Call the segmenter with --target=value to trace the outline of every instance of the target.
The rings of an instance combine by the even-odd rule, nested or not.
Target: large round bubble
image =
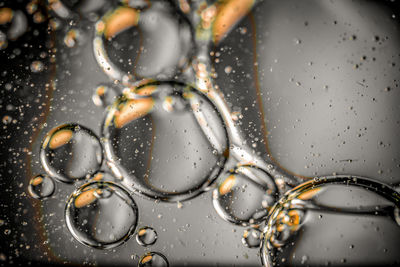
[[[351,266],[399,266],[400,258],[398,251],[400,244],[400,226],[396,220],[396,214],[400,205],[400,194],[383,184],[365,178],[344,176],[338,177],[320,178],[300,185],[288,192],[274,207],[269,217],[265,230],[262,251],[262,260],[265,266],[298,266],[302,265],[319,266],[325,265],[332,266],[346,265]]]
[[[277,188],[272,178],[264,171],[252,165],[237,166],[235,169],[226,173],[219,178],[218,186],[213,192],[213,205],[218,214],[225,220],[242,226],[257,224],[264,220],[270,209],[274,204],[277,197]]]
[[[174,82],[162,82],[144,85],[136,89],[134,95],[121,97],[109,111],[105,119],[103,127],[104,142],[106,155],[109,164],[116,177],[122,178],[122,182],[127,187],[147,196],[168,201],[176,201],[190,198],[206,190],[217,177],[223,168],[229,153],[227,133],[222,120],[217,110],[209,100],[196,90],[189,86]]]
[[[112,80],[123,81],[129,77],[141,78],[170,79],[182,70],[189,66],[190,54],[193,49],[193,43],[190,23],[172,5],[167,2],[161,2],[154,1],[146,9],[134,8],[127,6],[121,6],[106,14],[96,25],[96,36],[94,42],[94,52],[98,63]]]
[[[102,153],[102,147],[98,138],[92,131],[78,124],[64,124],[52,129],[46,136],[41,147],[40,154],[41,163],[48,174],[59,181],[67,183],[71,183],[77,180],[86,178],[97,171],[101,165],[103,156]]]
[[[93,182],[82,186],[73,193],[68,200],[65,211],[65,218],[68,228],[77,241],[88,246],[101,249],[106,249],[113,248],[120,245],[127,240],[133,233],[137,225],[138,211],[136,204],[125,189],[111,182]]]

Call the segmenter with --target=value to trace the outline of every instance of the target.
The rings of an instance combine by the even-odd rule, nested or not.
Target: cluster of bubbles
[[[250,160],[244,160],[233,156],[231,129],[217,96],[210,91],[211,78],[202,62],[196,65],[191,51],[200,50],[205,39],[216,44],[228,33],[231,26],[251,9],[252,1],[229,1],[221,4],[201,5],[192,13],[200,14],[200,21],[196,29],[185,14],[189,14],[191,7],[186,1],[181,1],[179,6],[160,1],[120,1],[114,6],[114,1],[74,1],[48,0],[48,9],[60,20],[86,19],[96,23],[93,47],[97,61],[112,83],[97,85],[92,99],[96,105],[106,108],[100,139],[91,129],[75,123],[62,124],[47,132],[40,150],[40,161],[47,175],[37,175],[31,179],[28,190],[32,197],[39,199],[50,197],[55,189],[55,181],[80,185],[69,197],[65,210],[66,224],[72,235],[81,243],[94,248],[109,249],[125,243],[135,232],[139,215],[132,193],[154,199],[171,202],[188,200],[212,188],[213,206],[222,219],[234,224],[250,227],[243,232],[242,243],[249,248],[260,248],[264,266],[328,263],[335,264],[347,261],[355,264],[374,261],[400,264],[396,251],[400,238],[399,215],[400,195],[385,185],[364,178],[346,177],[334,177],[319,179],[302,184],[282,195],[278,182],[268,170]],[[0,32],[0,43],[19,34],[11,25],[22,17],[3,8],[0,11],[0,24],[11,23],[8,33]],[[148,252],[139,259],[139,266],[169,266],[166,257],[158,252]],[[136,230],[136,241],[143,246],[152,246],[157,240],[157,232],[149,226]],[[67,47],[74,47],[86,37],[80,28],[69,28],[63,41]],[[372,245],[366,249],[361,244],[378,239],[386,246],[385,251]],[[45,67],[37,62],[31,64],[32,72],[40,72]],[[353,252],[331,253],[342,248],[345,243]],[[196,86],[190,81],[194,71],[198,82]],[[112,173],[103,170],[101,166],[107,166]],[[262,223],[266,225],[263,231],[259,230]],[[386,231],[382,236],[377,228]],[[169,81],[178,77],[181,81]]]

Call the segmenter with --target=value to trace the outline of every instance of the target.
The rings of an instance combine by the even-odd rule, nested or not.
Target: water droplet
[[[138,210],[135,202],[126,190],[114,183],[110,182],[92,182],[84,185],[77,189],[68,199],[65,211],[65,217],[68,228],[77,241],[88,246],[101,249],[109,249],[120,245],[127,240],[133,233],[136,227],[138,216]]]
[[[336,176],[332,177],[325,177],[317,182],[312,180],[302,184],[289,191],[285,195],[273,208],[267,220],[262,243],[262,259],[264,266],[283,266],[282,259],[291,259],[289,264],[297,266],[306,262],[311,266],[320,266],[327,262],[336,263],[345,262],[350,265],[396,265],[400,259],[398,253],[389,253],[400,246],[400,227],[394,223],[393,213],[400,198],[400,194],[383,184],[361,177]],[[307,255],[307,260],[300,257],[293,257],[289,255],[304,255],[305,250],[314,252]],[[375,244],[385,244],[388,248],[388,252],[384,253],[381,246]],[[346,259],[342,257],[346,252]],[[318,219],[323,215],[323,220]]]
[[[147,247],[153,245],[156,241],[158,237],[158,235],[156,231],[153,228],[149,227],[143,227],[138,230],[136,236],[136,241],[137,241],[139,245]]]
[[[46,175],[37,175],[30,180],[28,188],[28,191],[33,198],[39,199],[43,199],[49,197],[53,194],[55,189],[55,185],[53,179],[52,179]]]
[[[62,182],[71,183],[79,179],[83,179],[96,172],[101,166],[103,156],[100,142],[96,135],[90,130],[77,124],[63,124],[51,130],[44,139],[40,152],[41,163],[48,174],[52,177]]]
[[[217,110],[211,102],[196,90],[186,85],[173,82],[149,83],[139,87],[130,94],[126,94],[117,100],[109,110],[104,122],[103,131],[105,149],[107,159],[116,167],[112,169],[116,176],[122,176],[124,185],[128,188],[147,196],[175,201],[186,199],[194,196],[202,192],[215,180],[222,169],[227,158],[228,144],[227,134],[222,120]],[[166,110],[165,101],[172,98]]]
[[[140,258],[138,266],[141,267],[149,266],[154,267],[168,267],[169,265],[168,261],[166,257],[160,253],[156,252],[149,252],[145,254]]]
[[[255,224],[261,221],[265,218],[276,199],[277,188],[271,177],[264,171],[252,165],[238,166],[234,171],[231,171],[224,174],[218,179],[218,187],[213,192],[213,205],[219,215],[224,219],[235,224],[246,225]]]
[[[249,228],[244,231],[242,238],[242,243],[247,247],[252,248],[256,248],[260,247],[261,241],[262,233],[260,230],[253,228]]]

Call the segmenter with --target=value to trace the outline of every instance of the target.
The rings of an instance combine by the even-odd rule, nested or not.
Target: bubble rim
[[[342,184],[346,185],[359,186],[371,192],[375,193],[389,201],[395,204],[396,208],[400,208],[400,193],[395,190],[390,186],[375,180],[376,179],[353,175],[337,175],[335,176],[327,176],[317,177],[312,180],[307,181],[286,192],[282,198],[274,205],[270,211],[266,220],[266,225],[263,231],[263,237],[261,242],[260,253],[261,262],[262,266],[270,266],[268,262],[273,262],[270,258],[266,242],[270,236],[268,233],[270,230],[284,203],[294,199],[306,190],[321,187],[326,184]],[[392,194],[388,194],[389,191]]]
[[[135,231],[138,223],[139,217],[139,210],[137,205],[135,201],[129,192],[125,188],[121,186],[116,183],[108,181],[96,181],[92,182],[89,182],[82,185],[78,188],[68,197],[67,202],[64,209],[64,219],[66,223],[67,228],[76,241],[88,247],[98,249],[110,249],[118,247],[125,243],[131,238]],[[68,215],[70,214],[69,209],[72,204],[73,200],[86,188],[91,186],[95,186],[97,185],[102,185],[102,186],[106,185],[109,187],[115,187],[121,190],[128,197],[131,202],[130,206],[136,214],[136,217],[134,222],[127,233],[119,239],[113,242],[106,244],[93,245],[80,239],[75,232],[70,229],[74,229]]]
[[[101,138],[105,153],[105,159],[107,164],[114,176],[118,178],[128,191],[132,190],[136,194],[152,199],[157,199],[166,202],[172,202],[185,201],[193,198],[211,189],[214,183],[224,170],[225,165],[230,157],[229,150],[229,146],[230,142],[227,130],[227,127],[222,117],[217,108],[208,97],[191,85],[178,81],[149,81],[148,83],[144,83],[133,89],[133,92],[147,86],[168,84],[187,88],[199,94],[208,103],[214,108],[216,116],[218,116],[226,137],[224,146],[226,151],[228,151],[227,155],[224,153],[218,156],[217,163],[220,162],[220,167],[216,164],[212,170],[204,177],[204,182],[191,189],[180,192],[168,192],[156,191],[137,183],[124,184],[125,179],[123,173],[127,175],[123,167],[116,164],[116,157],[107,133],[107,128],[110,127],[110,121],[121,102],[131,99],[135,99],[133,94],[129,97],[121,95],[108,110],[104,117],[101,129]],[[134,175],[131,174],[127,176],[134,181],[136,180],[141,181]],[[158,93],[156,89],[152,94],[145,96],[138,96],[138,98],[149,97]]]

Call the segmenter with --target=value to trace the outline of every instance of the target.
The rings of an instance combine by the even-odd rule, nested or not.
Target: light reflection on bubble
[[[71,183],[79,179],[83,179],[96,172],[101,166],[103,156],[100,142],[96,135],[90,130],[77,124],[64,124],[53,129],[45,136],[40,152],[40,157],[42,165],[48,174],[52,177],[62,182]]]
[[[345,264],[352,265],[400,265],[400,257],[397,252],[400,244],[400,228],[395,219],[400,202],[400,195],[389,187],[383,184],[365,178],[341,176],[341,177],[320,178],[300,185],[287,193],[274,207],[269,217],[264,233],[262,252],[262,259],[265,266],[296,266],[306,263],[313,266],[318,266],[327,264],[336,266]]]
[[[145,254],[140,258],[138,266],[141,267],[149,266],[150,267],[168,267],[169,265],[167,258],[165,256],[158,252],[149,252]]]
[[[244,230],[244,232],[242,238],[242,242],[244,246],[251,248],[258,248],[260,247],[262,235],[263,235],[261,231],[255,228],[251,228]]]
[[[55,186],[54,182],[51,178],[46,175],[37,175],[30,180],[28,187],[28,191],[33,198],[39,199],[43,199],[49,197],[53,194],[55,190]]]
[[[136,89],[134,94],[135,98],[121,97],[110,109],[105,119],[103,127],[103,133],[106,156],[116,177],[123,178],[122,183],[129,188],[147,196],[164,200],[175,201],[190,198],[204,191],[216,178],[223,167],[229,153],[227,135],[226,131],[218,112],[209,100],[192,88],[183,84],[172,82],[162,82],[144,85]]]
[[[95,89],[95,92],[93,93],[92,98],[93,103],[97,106],[104,107],[106,107],[114,103],[117,98],[119,95],[118,91],[113,86],[105,84],[100,84],[102,85],[98,85]]]
[[[225,220],[237,224],[244,225],[248,225],[260,223],[267,215],[270,209],[275,202],[277,194],[277,188],[272,178],[262,170],[252,165],[238,166],[236,169],[228,172],[221,176],[218,180],[218,186],[213,192],[213,205],[219,215]]]
[[[109,249],[120,245],[127,240],[133,233],[136,227],[138,216],[138,212],[136,204],[129,194],[121,187],[111,182],[92,182],[82,186],[73,193],[68,200],[65,211],[65,218],[68,228],[77,241],[88,246],[101,249]]]

